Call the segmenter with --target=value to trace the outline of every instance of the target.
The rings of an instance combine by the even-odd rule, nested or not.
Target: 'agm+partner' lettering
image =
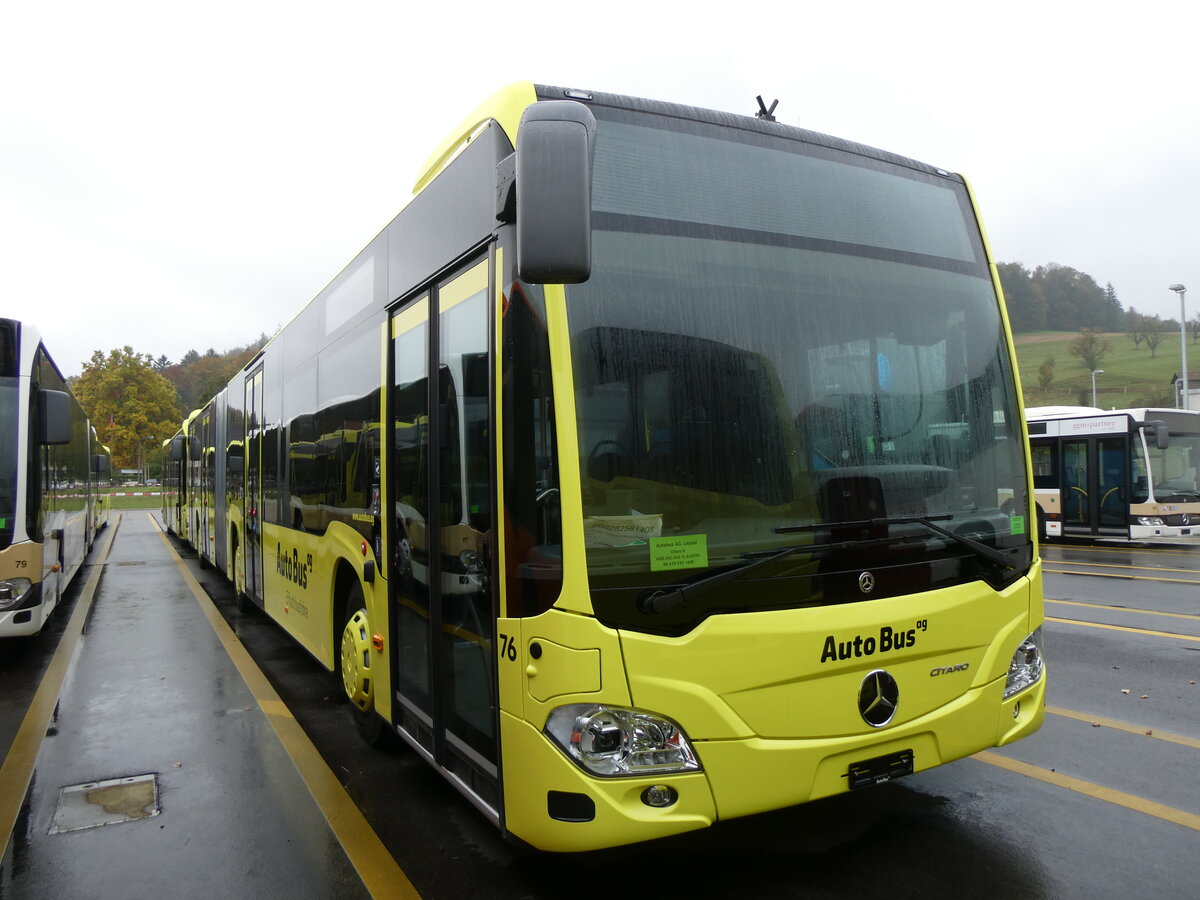
[[[836,641],[833,635],[826,636],[820,662],[822,663],[833,660],[845,660],[854,657],[862,657],[914,646],[916,628],[905,631],[897,631],[884,625],[880,630],[878,640],[874,637],[857,635],[852,640]]]
[[[312,568],[312,555],[308,553],[307,562],[301,563],[298,549],[293,548],[290,553],[281,550],[281,545],[277,543],[277,573],[302,588],[307,588],[307,577]]]

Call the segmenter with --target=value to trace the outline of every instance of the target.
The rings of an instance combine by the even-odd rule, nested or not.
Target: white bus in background
[[[1093,407],[1043,407],[1026,409],[1034,479],[1039,533],[1042,538],[1101,537],[1146,541],[1168,538],[1195,538],[1200,544],[1200,412],[1175,409],[1141,408],[1104,411]]]
[[[107,522],[107,488],[110,478],[110,453],[100,443],[83,410],[44,345],[40,333],[32,324],[0,317],[0,637],[37,635],[80,570],[97,531]]]

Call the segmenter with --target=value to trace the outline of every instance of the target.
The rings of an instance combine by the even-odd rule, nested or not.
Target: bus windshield
[[[1149,464],[1155,500],[1159,502],[1194,502],[1200,499],[1200,484],[1198,480],[1198,468],[1200,464],[1200,433],[1181,433],[1171,429],[1168,448],[1158,449],[1152,440],[1147,441]]]
[[[1030,556],[1024,451],[1003,324],[965,187],[959,179],[827,147],[719,126],[599,109],[593,207],[593,269],[589,282],[567,288],[589,577],[597,616],[616,627],[678,632],[711,613],[866,600],[859,588],[845,591],[837,573],[887,566],[913,570],[871,597],[924,589],[984,577],[996,584],[1014,578]],[[744,566],[747,579],[730,578],[665,614],[644,603],[647,591],[692,583]],[[994,549],[1019,551],[1007,570],[917,520],[922,517]],[[778,553],[808,543],[813,552]]]

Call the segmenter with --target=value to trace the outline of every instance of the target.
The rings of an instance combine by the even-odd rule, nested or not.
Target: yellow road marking
[[[1099,716],[1094,716],[1079,711],[1049,706],[1045,707],[1047,713],[1142,736],[1174,743],[1200,750],[1200,739],[1156,730]]]
[[[328,822],[331,828],[373,898],[402,898],[406,900],[419,900],[420,895],[374,831],[274,689],[169,541],[160,528],[159,534],[206,618],[251,692]],[[152,514],[147,514],[157,528],[158,523]]]
[[[0,769],[0,828],[5,836],[11,836],[29,788],[38,753],[61,694],[62,686],[79,643],[107,557],[120,522],[119,513],[109,527],[107,539],[92,566],[92,570],[52,659],[44,674]]]
[[[1195,830],[1200,832],[1200,816],[1192,813],[1119,791],[1006,757],[993,751],[983,751],[972,755],[973,759],[1088,796]]]
[[[1077,626],[1119,631],[1181,640],[1200,641],[1200,636],[1182,634],[1141,629],[1124,626],[1120,626],[1089,622],[1078,620],[1053,617],[1046,617],[1046,621]]]
[[[259,698],[259,704],[265,713],[270,716],[280,716],[289,718],[293,717],[291,712],[284,702]]]
[[[1142,615],[1152,615],[1179,618],[1200,620],[1200,615],[1181,613],[1173,613],[1155,610],[1144,610],[1138,608],[1089,603],[1081,601],[1074,601],[1045,598],[1045,603],[1053,603],[1125,613],[1134,613]]]

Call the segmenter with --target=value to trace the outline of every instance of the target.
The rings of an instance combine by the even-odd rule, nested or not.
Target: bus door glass
[[[1097,439],[1098,517],[1098,527],[1106,530],[1115,529],[1124,530],[1128,528],[1127,510],[1130,499],[1126,473],[1127,447],[1128,438],[1124,437],[1106,437]]]
[[[439,654],[447,739],[453,751],[470,761],[479,757],[494,765],[496,758],[494,655],[492,649],[495,616],[492,603],[488,544],[491,533],[491,442],[489,411],[488,296],[488,264],[484,260],[442,285],[439,291],[437,410],[438,443],[437,472],[441,573]]]
[[[1071,531],[1092,531],[1090,501],[1089,484],[1091,480],[1091,471],[1089,457],[1089,441],[1085,439],[1064,441],[1062,449],[1062,494],[1064,530]]]
[[[1064,515],[1064,529],[1069,532],[1094,534],[1100,531],[1124,531],[1127,527],[1127,507],[1129,500],[1127,465],[1127,436],[1109,436],[1063,441],[1063,475],[1062,484]]]
[[[202,558],[211,558],[213,550],[211,514],[213,506],[212,431],[212,413],[208,410],[198,421],[198,430],[200,449],[200,517],[196,548]]]
[[[391,538],[396,658],[397,724],[432,753],[439,764],[457,772],[491,803],[496,776],[495,673],[492,647],[495,617],[488,544],[492,530],[488,328],[488,270],[486,260],[441,283],[435,293],[423,294],[397,311],[392,320],[391,460],[388,467],[392,510]],[[430,323],[430,309],[438,311],[435,322]]]
[[[245,561],[246,570],[245,579],[246,592],[261,604],[263,595],[261,515],[262,507],[262,477],[263,371],[260,366],[245,382],[246,423],[245,440],[246,455],[245,470],[245,528],[246,538]]]
[[[429,582],[430,560],[427,532],[430,511],[428,474],[429,440],[428,322],[429,296],[424,294],[394,314],[391,325],[392,361],[391,444],[388,468],[390,513],[390,555],[395,658],[396,723],[432,753],[433,749],[433,710],[431,685],[431,619]]]

